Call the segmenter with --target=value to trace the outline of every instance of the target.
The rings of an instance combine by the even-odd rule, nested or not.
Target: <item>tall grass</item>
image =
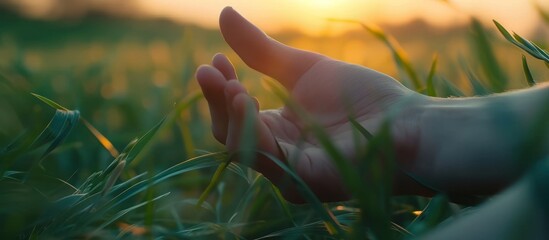
[[[222,46],[219,35],[197,29],[161,25],[180,34],[168,42],[142,40],[109,40],[121,46],[99,45],[90,50],[78,44],[61,47],[54,41],[42,49],[37,45],[28,48],[6,38],[2,40],[1,49],[16,49],[0,62],[0,120],[3,125],[0,137],[0,233],[7,238],[128,238],[192,238],[263,239],[267,238],[304,239],[400,239],[413,238],[429,231],[451,216],[461,213],[464,206],[449,202],[452,196],[438,195],[431,199],[413,196],[395,197],[390,196],[392,172],[397,166],[376,161],[381,157],[389,163],[393,159],[387,125],[379,134],[373,135],[350,118],[357,134],[370,140],[363,152],[365,161],[351,167],[323,129],[312,120],[308,120],[309,129],[333,159],[354,199],[348,202],[322,203],[292,169],[273,156],[253,151],[254,141],[250,123],[244,135],[241,152],[244,160],[237,163],[218,145],[212,143],[203,100],[192,78],[196,65],[209,60],[211,46]],[[483,26],[479,21],[473,20],[470,27],[473,34],[468,36],[471,53],[458,60],[463,78],[442,71],[453,64],[440,53],[429,53],[435,56],[427,66],[419,67],[421,60],[410,58],[395,38],[379,28],[364,24],[364,35],[371,34],[385,46],[405,84],[427,95],[440,97],[490,94],[507,90],[511,86],[535,85],[537,79],[546,69],[527,63],[535,58],[549,63],[549,55],[537,44],[507,30],[497,22],[495,28]],[[264,177],[243,164],[254,159],[255,154],[262,154],[278,165],[292,178],[307,201],[306,205],[294,205],[285,201],[279,191]],[[510,42],[530,56],[515,59],[525,79],[515,79],[497,55],[509,44],[494,34],[496,29]],[[69,57],[50,52],[50,48],[70,52],[75,49],[88,50],[92,59],[72,64]],[[280,86],[266,81],[270,93],[295,108]],[[64,63],[66,67],[44,63],[42,69],[35,59],[41,54]],[[257,74],[239,68],[238,73],[245,79],[256,78]],[[535,149],[541,141],[536,134],[528,143],[528,149]],[[544,118],[540,120],[534,131],[548,127]],[[135,26],[125,21],[122,27]],[[149,54],[139,48],[150,48]],[[363,188],[363,182],[368,182],[369,188]],[[138,62],[140,56],[147,60]]]

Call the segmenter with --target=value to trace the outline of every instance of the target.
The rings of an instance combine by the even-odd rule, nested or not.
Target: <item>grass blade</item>
[[[515,33],[513,35],[518,42],[522,44],[525,48],[529,49],[530,51],[535,53],[535,55],[540,56],[541,59],[545,60],[549,59],[549,54],[542,49],[534,43],[526,39]]]
[[[444,78],[441,78],[442,87],[442,91],[443,90],[441,94],[438,95],[441,97],[464,97],[465,95],[463,92],[452,83],[448,80]]]
[[[119,152],[109,140],[102,134],[90,123],[84,118],[81,118],[81,120],[87,128],[107,151],[109,152],[111,156],[115,158],[119,156]]]
[[[538,59],[545,61],[546,64],[549,64],[549,54],[534,43],[523,38],[517,34],[516,33],[512,35],[498,22],[494,20],[494,23],[502,35],[511,43],[525,51],[532,56]]]
[[[389,134],[382,134],[378,137],[374,137],[364,128],[357,122],[351,119],[351,122],[366,139],[372,140],[367,148],[366,155],[362,157],[358,156],[358,159],[367,159],[362,162],[366,164],[357,171],[357,167],[353,167],[332,141],[324,129],[313,121],[299,106],[277,90],[278,88],[269,82],[265,84],[270,84],[275,91],[275,95],[282,99],[293,112],[297,113],[299,117],[303,122],[307,123],[306,130],[310,131],[334,163],[347,188],[352,192],[354,197],[358,199],[362,209],[364,210],[361,220],[365,226],[371,227],[377,237],[384,239],[389,238],[390,220],[388,213],[388,195],[390,191],[386,187],[391,185],[392,168],[390,163],[395,159],[391,154],[385,153],[386,166],[382,166],[381,161],[378,161],[378,155],[383,144],[390,142],[387,138]],[[363,182],[371,183],[375,186],[382,186],[375,191],[371,189],[365,190],[363,186]],[[373,178],[364,179],[360,176],[372,174],[370,170],[375,168],[379,170]],[[356,233],[357,238],[367,236],[363,233]],[[358,226],[357,230],[363,230],[364,228]],[[368,221],[373,217],[377,221]],[[329,212],[330,218],[334,215]]]
[[[526,56],[522,55],[522,63],[523,69],[526,79],[527,82],[530,87],[536,85],[536,82],[533,77],[527,62]]]
[[[429,96],[437,96],[436,90],[433,83],[436,70],[438,61],[438,56],[436,53],[433,57],[433,58],[430,69],[429,74],[426,80],[426,94]]]
[[[185,98],[178,103],[174,111],[169,118],[166,125],[171,125],[171,121],[176,121],[180,128],[181,135],[184,144],[186,156],[189,158],[195,157],[196,155],[194,151],[195,147],[193,143],[190,127],[188,123],[190,120],[184,117],[180,117],[182,112],[190,107],[194,104],[199,100],[203,98],[202,92],[193,92],[185,97]]]
[[[112,217],[101,224],[94,232],[96,232],[104,228],[128,213],[137,209],[150,203],[158,200],[170,194],[169,192],[164,194],[163,194],[152,199],[148,201],[140,203],[129,208],[122,210],[118,212]]]
[[[65,111],[69,111],[70,110],[53,101],[43,96],[33,93],[31,93],[32,95],[48,105],[53,108],[59,110]]]
[[[283,229],[258,238],[256,239],[300,239],[304,236],[324,236],[328,234],[324,226],[323,222],[313,222],[305,224]]]
[[[476,58],[479,59],[481,67],[483,71],[486,75],[490,84],[490,86],[493,92],[503,92],[507,87],[509,81],[506,75],[498,62],[493,49],[492,45],[489,41],[486,31],[480,22],[480,21],[474,18],[472,22],[472,27],[474,34],[473,42],[472,42],[475,49]]]
[[[255,122],[257,117],[255,111],[255,106],[251,104],[246,105],[245,120],[243,126],[242,133],[240,137],[239,150],[237,154],[233,154],[229,155],[227,159],[217,168],[209,184],[205,190],[200,196],[199,201],[197,205],[201,205],[219,182],[222,174],[229,165],[234,158],[238,157],[240,162],[247,166],[251,166],[256,157],[254,149],[256,148],[256,135],[255,128],[256,124]]]
[[[366,147],[366,151],[362,152],[358,157],[360,160],[358,166],[358,172],[363,173],[364,177],[359,179],[359,182],[349,183],[357,186],[352,189],[357,193],[361,211],[361,221],[364,226],[370,227],[376,237],[380,239],[391,239],[391,234],[389,231],[391,226],[390,215],[389,202],[392,190],[392,177],[396,168],[395,161],[395,157],[393,153],[390,134],[389,122],[385,122],[382,126],[378,134],[373,135],[354,119],[351,123],[354,130],[357,130],[369,141]],[[365,182],[370,185],[368,188],[360,187]],[[364,237],[359,234],[354,237]]]
[[[413,86],[416,91],[420,91],[423,87],[422,83],[411,62],[407,54],[399,44],[392,36],[388,35],[380,28],[374,25],[365,24],[359,21],[354,20],[342,19],[329,19],[327,20],[341,22],[346,22],[358,24],[364,29],[370,33],[379,40],[384,43],[389,50],[390,50],[394,60],[399,68],[403,70],[412,83]]]
[[[491,94],[492,92],[485,87],[480,81],[473,71],[462,61],[462,65],[473,90],[473,94],[477,96],[483,96]]]
[[[52,151],[63,142],[70,132],[76,125],[80,117],[80,112],[77,110],[70,110],[47,98],[37,94],[31,93],[32,95],[53,108],[57,110],[54,115],[46,127],[35,139],[31,145],[31,148],[36,148],[48,143],[51,143],[46,150],[42,155],[41,160],[48,154]]]
[[[449,217],[453,214],[453,210],[452,210],[448,199],[445,195],[439,194],[432,198],[428,205],[423,209],[421,213],[407,228],[409,231],[415,235],[420,235],[429,231],[436,227],[440,223]]]
[[[230,163],[231,161],[230,162],[231,157],[229,156],[223,163],[219,165],[212,177],[208,185],[201,195],[200,196],[198,201],[196,205],[201,206],[214,188],[216,187],[219,182],[221,178],[221,176],[224,171]]]
[[[124,160],[126,160],[127,164],[131,164],[133,160],[135,160],[138,155],[142,152],[149,142],[155,135],[158,130],[162,125],[164,122],[166,118],[164,118],[159,122],[151,129],[141,137],[137,140],[132,148],[128,151],[127,156]],[[135,161],[138,163],[139,159]]]
[[[142,180],[128,187],[128,181],[124,182],[112,187],[111,195],[113,193],[117,194],[107,201],[99,201],[103,199],[99,193],[92,194],[73,206],[73,208],[67,209],[68,212],[73,212],[70,217],[63,218],[58,224],[62,226],[72,223],[74,228],[82,228],[101,218],[110,211],[126,203],[129,199],[142,193],[152,186],[165,181],[170,178],[186,172],[219,165],[220,158],[227,155],[222,152],[208,154],[193,158],[173,166],[155,175],[150,179]],[[93,206],[93,215],[88,213],[92,208],[89,206]],[[80,217],[83,214],[89,214],[86,218]]]
[[[143,154],[139,155],[136,155],[142,151],[146,151],[148,149],[143,148],[152,138],[156,133],[165,129],[166,129],[166,126],[171,126],[176,120],[180,116],[181,112],[187,109],[204,96],[199,92],[193,92],[185,97],[185,98],[176,105],[174,110],[172,111],[142,137],[138,139],[138,141],[136,144],[137,149],[131,149],[128,153],[128,157],[132,159],[127,162],[131,166],[135,166],[141,161]],[[190,137],[186,136],[187,133],[183,133],[183,137],[186,141],[185,142],[185,148],[187,151],[192,147],[191,142],[192,142]],[[192,156],[192,154],[188,153],[187,154]]]
[[[335,237],[343,238],[346,234],[337,220],[330,210],[325,207],[313,192],[303,180],[292,170],[281,161],[274,156],[268,153],[264,152],[257,152],[270,160],[283,170],[287,174],[294,180],[296,185],[298,189],[301,193],[303,198],[309,203],[316,213],[320,215],[329,231],[334,231]]]
[[[79,110],[61,110],[57,109],[54,115],[51,120],[43,131],[36,138],[30,148],[36,148],[49,143],[49,145],[40,158],[42,159],[62,143],[65,138],[67,137],[71,130],[75,127],[80,115]]]

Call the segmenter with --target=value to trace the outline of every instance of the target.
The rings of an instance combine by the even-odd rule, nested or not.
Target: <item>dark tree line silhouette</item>
[[[135,0],[80,0],[76,1],[72,0],[51,0],[38,3],[33,0],[0,0],[0,10],[16,12],[26,15],[31,15],[35,17],[46,18],[78,18],[91,15],[124,16],[135,16],[140,14],[140,10],[139,6]],[[41,8],[37,12],[37,5]]]

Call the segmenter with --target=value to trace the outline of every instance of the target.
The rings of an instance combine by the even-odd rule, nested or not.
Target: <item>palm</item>
[[[371,132],[375,133],[392,105],[411,92],[395,80],[383,74],[366,68],[337,61],[321,55],[288,47],[269,38],[229,7],[222,12],[220,20],[221,30],[227,42],[249,66],[276,79],[290,92],[292,101],[308,116],[325,130],[339,149],[350,159],[354,158],[356,144],[365,143],[365,139],[357,142],[348,119],[352,116]],[[307,123],[296,110],[286,106],[281,109],[255,112],[258,148],[288,162],[320,198],[326,200],[341,200],[347,197],[339,180],[339,176],[330,159],[314,137],[306,134],[304,130]],[[224,55],[216,55],[213,60],[211,66],[201,66],[197,72],[197,77],[209,105],[212,118],[212,130],[217,140],[226,145],[229,151],[235,151],[239,148],[240,136],[244,127],[247,105],[254,102],[245,89],[237,80],[233,66]],[[284,173],[266,159],[260,159],[255,168],[269,178],[276,184]]]
[[[337,171],[331,163],[331,158],[313,135],[305,133],[307,122],[312,120],[323,128],[332,139],[334,143],[348,159],[353,159],[355,155],[356,144],[363,144],[366,140],[353,138],[353,130],[348,118],[352,117],[356,119],[368,130],[375,133],[385,118],[386,109],[409,91],[390,77],[366,68],[329,59],[323,59],[316,63],[300,77],[290,91],[292,99],[303,113],[299,114],[295,113],[295,109],[287,106],[278,110],[267,110],[260,113],[261,119],[268,127],[272,136],[280,147],[281,153],[274,154],[290,161],[297,172],[312,188],[331,196],[340,196],[344,194]],[[301,119],[303,114],[308,116],[308,120]],[[265,149],[278,149],[266,145]]]

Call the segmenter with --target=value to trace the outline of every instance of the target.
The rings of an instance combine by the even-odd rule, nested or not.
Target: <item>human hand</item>
[[[338,61],[322,55],[289,47],[270,38],[231,8],[225,8],[220,15],[220,27],[226,41],[248,66],[277,80],[289,91],[292,101],[318,124],[324,128],[340,151],[351,161],[357,161],[356,144],[366,144],[366,138],[358,141],[353,136],[353,130],[349,118],[350,114],[366,129],[375,134],[398,103],[401,110],[392,120],[391,131],[397,150],[397,157],[406,155],[413,151],[417,128],[416,122],[419,111],[414,111],[424,102],[426,98],[408,89],[389,76],[367,68]],[[257,148],[287,162],[318,196],[323,201],[347,200],[349,196],[342,183],[338,172],[328,155],[313,136],[305,136],[304,130],[306,123],[288,105],[280,109],[260,111],[258,103],[238,81],[233,66],[224,55],[218,54],[213,59],[211,65],[202,65],[197,69],[196,77],[208,102],[212,119],[212,130],[215,138],[226,146],[230,153],[238,150],[241,132],[243,131],[247,106],[255,106],[256,111],[252,113],[257,134]],[[280,187],[285,172],[268,160],[260,158],[253,167]],[[299,198],[291,188],[280,189],[288,200],[299,201]],[[293,154],[297,154],[297,158],[289,158]]]

